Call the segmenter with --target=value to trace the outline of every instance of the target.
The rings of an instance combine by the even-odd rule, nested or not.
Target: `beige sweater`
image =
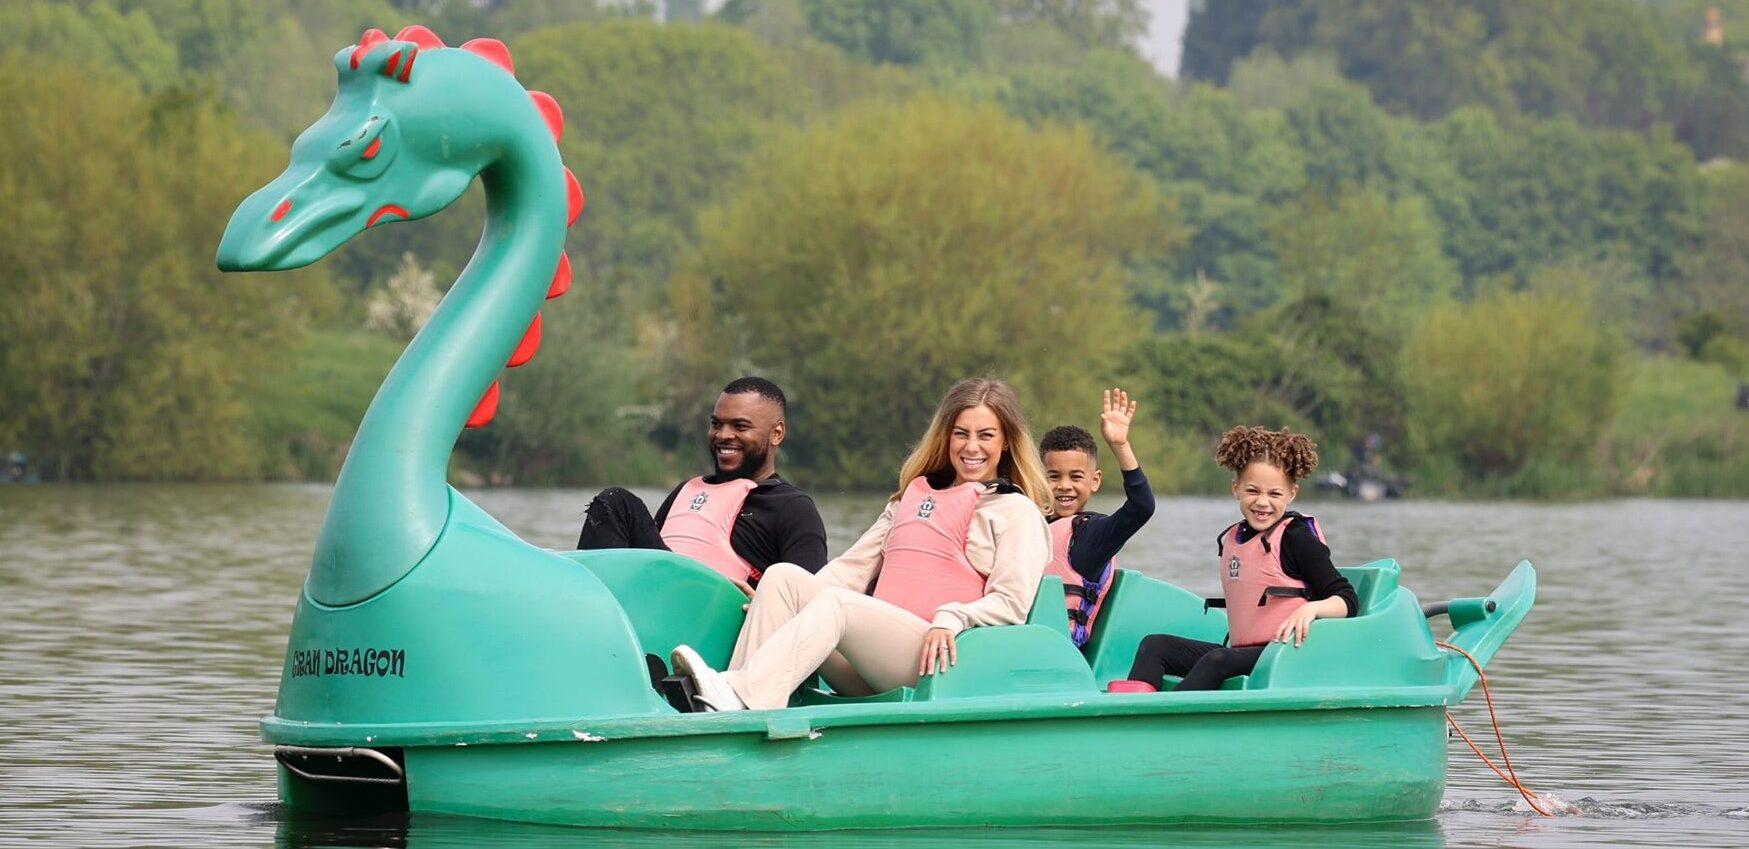
[[[1046,521],[1037,505],[1024,495],[1013,493],[984,493],[976,506],[965,550],[971,566],[986,578],[986,595],[970,602],[942,604],[935,614],[932,625],[956,633],[975,626],[1019,624],[1026,620],[1050,557],[1050,537]],[[884,549],[898,502],[890,502],[872,526],[843,554],[826,564],[818,574],[829,584],[865,593],[871,592],[880,571]]]

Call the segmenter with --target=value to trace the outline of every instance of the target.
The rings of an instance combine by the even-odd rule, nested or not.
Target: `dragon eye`
[[[398,132],[394,122],[373,115],[358,132],[340,142],[331,156],[331,167],[335,172],[354,179],[369,180],[383,174],[394,157],[399,144]]]

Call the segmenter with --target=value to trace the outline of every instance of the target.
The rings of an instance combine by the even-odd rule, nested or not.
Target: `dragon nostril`
[[[271,216],[271,221],[279,223],[292,208],[292,203],[289,199],[281,202],[274,210]]]

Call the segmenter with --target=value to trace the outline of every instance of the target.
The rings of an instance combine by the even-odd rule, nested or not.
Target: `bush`
[[[1568,481],[1549,486],[1530,480],[1513,483],[1514,477],[1532,468],[1546,471],[1550,462],[1578,465],[1590,463],[1603,430],[1619,404],[1624,346],[1617,335],[1598,328],[1588,304],[1570,296],[1524,293],[1498,293],[1471,304],[1443,306],[1430,315],[1403,351],[1407,429],[1413,446],[1430,472],[1454,458],[1469,477],[1492,481],[1510,495],[1522,490],[1568,490],[1577,488]],[[1429,473],[1422,482],[1440,477]]]
[[[945,388],[958,378],[979,374],[1004,375],[1021,391],[1036,424],[1089,420],[1091,399],[1125,341],[1149,325],[1124,313],[1131,282],[1125,260],[1170,248],[1178,239],[1169,208],[1160,205],[1141,179],[1104,154],[1084,132],[1050,128],[1035,131],[996,110],[927,97],[906,105],[867,105],[770,149],[750,168],[729,202],[705,218],[703,244],[674,291],[680,343],[673,360],[683,392],[676,409],[695,414],[731,372],[751,367],[778,380],[792,396],[793,461],[839,485],[884,486]]]

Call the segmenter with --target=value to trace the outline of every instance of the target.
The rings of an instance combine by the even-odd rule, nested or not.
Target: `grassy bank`
[[[1455,463],[1430,462],[1414,473],[1411,495],[1468,498],[1578,498],[1619,496],[1749,498],[1749,413],[1733,408],[1738,382],[1722,365],[1652,356],[1639,360],[1625,377],[1620,407],[1588,463],[1535,462],[1508,478],[1478,479],[1466,476]],[[369,331],[326,330],[313,332],[275,366],[256,375],[248,390],[254,434],[262,448],[261,477],[278,480],[330,480],[336,475],[361,415],[400,349],[400,344]],[[1208,454],[1213,434],[1138,435],[1144,465],[1157,492],[1222,494],[1229,479]],[[490,476],[491,456],[469,458],[465,450],[457,455],[462,467],[476,470],[482,480]],[[654,444],[612,447],[614,453],[663,454]],[[838,489],[797,467],[795,478],[822,489]]]
[[[1734,402],[1739,382],[1720,365],[1667,358],[1642,360],[1633,376],[1621,410],[1602,441],[1597,452],[1598,465],[1606,471],[1602,491],[1610,495],[1749,498],[1749,412],[1735,409]]]

